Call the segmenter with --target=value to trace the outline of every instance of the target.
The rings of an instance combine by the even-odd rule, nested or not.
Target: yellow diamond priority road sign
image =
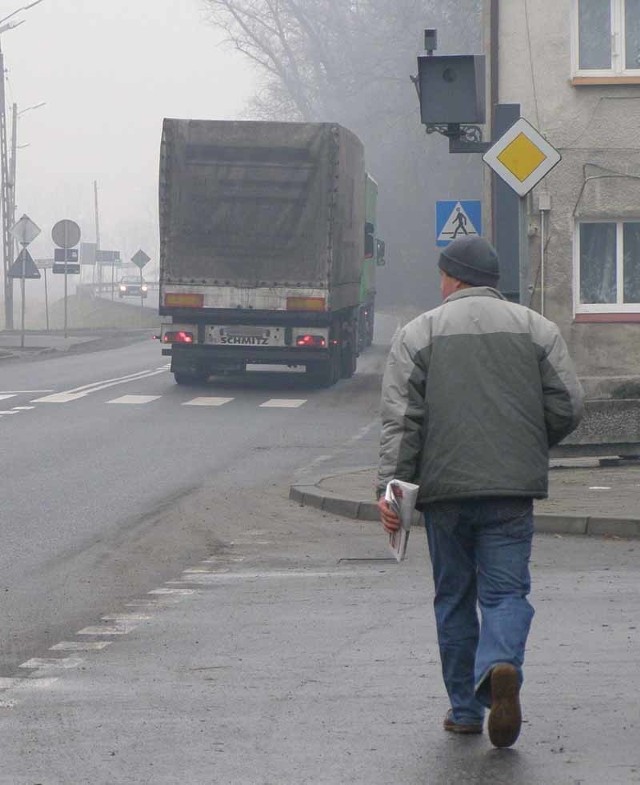
[[[520,118],[489,150],[483,157],[484,161],[522,198],[550,172],[561,159],[560,153],[551,145],[544,138],[526,119]]]

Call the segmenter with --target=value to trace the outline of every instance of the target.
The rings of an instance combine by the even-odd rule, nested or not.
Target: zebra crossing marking
[[[109,401],[106,403],[113,404],[140,405],[150,403],[162,397],[162,396],[141,395],[129,394]]]
[[[260,408],[299,408],[307,402],[306,399],[270,399],[264,403],[260,404]]]
[[[179,403],[182,407],[219,408],[236,401],[245,402],[241,397],[199,396]],[[51,404],[64,404],[84,398],[89,393],[85,390],[78,389],[71,391],[55,393],[30,401],[30,404],[46,403]],[[157,401],[167,395],[149,395],[132,393],[102,402],[111,404],[140,406]],[[308,403],[308,399],[274,398],[255,404],[258,408],[271,409],[297,409]],[[0,419],[5,415],[13,415],[34,410],[39,407],[32,405],[16,405],[9,409],[0,409]],[[0,396],[0,401],[8,400],[15,397],[18,393],[2,392]]]
[[[204,406],[217,407],[222,406],[233,401],[235,398],[211,397],[198,397],[182,403],[183,406]]]

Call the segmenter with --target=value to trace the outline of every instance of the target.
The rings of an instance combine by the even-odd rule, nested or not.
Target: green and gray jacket
[[[392,477],[419,484],[418,508],[435,501],[485,497],[519,497],[546,498],[548,487],[548,450],[575,429],[581,416],[583,393],[565,344],[555,324],[528,308],[506,301],[496,289],[478,286],[457,291],[440,306],[409,322],[396,336],[387,363],[382,390],[382,427],[378,485],[379,494]]]

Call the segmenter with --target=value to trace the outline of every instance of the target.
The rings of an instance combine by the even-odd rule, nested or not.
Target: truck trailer
[[[162,352],[171,357],[171,370],[178,384],[202,383],[215,374],[245,371],[248,365],[303,366],[312,381],[328,386],[355,373],[358,352],[363,344],[363,308],[371,306],[372,288],[366,275],[365,250],[371,251],[372,222],[367,217],[368,186],[362,144],[354,134],[337,124],[165,119],[163,126],[160,162],[160,303]],[[372,331],[371,309],[366,329]],[[375,248],[376,263],[383,261]]]

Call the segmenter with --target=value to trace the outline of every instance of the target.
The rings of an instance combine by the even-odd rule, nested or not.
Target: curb
[[[534,516],[535,533],[585,536],[612,537],[624,539],[640,538],[640,519],[626,518],[553,514],[539,514]],[[332,474],[319,477],[313,481],[291,485],[288,498],[302,506],[310,506],[329,513],[356,520],[367,521],[380,521],[376,503],[337,495],[320,488],[322,482],[338,475]]]

